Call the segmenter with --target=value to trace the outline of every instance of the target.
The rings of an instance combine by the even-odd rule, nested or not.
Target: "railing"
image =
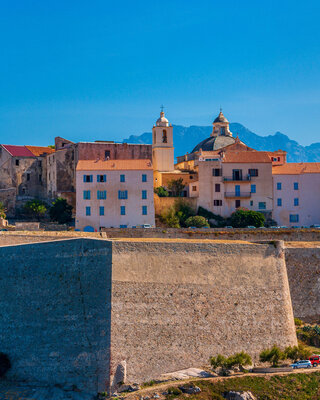
[[[250,198],[251,196],[251,192],[225,192],[224,194],[225,198]]]
[[[240,181],[244,181],[246,182],[251,181],[251,176],[249,175],[245,175],[247,176],[235,177],[236,176],[228,177],[223,177],[223,181],[226,182],[231,181],[229,182]]]

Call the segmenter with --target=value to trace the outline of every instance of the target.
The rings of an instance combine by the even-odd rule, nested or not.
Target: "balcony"
[[[250,198],[251,196],[251,192],[225,192],[224,195],[225,198],[233,198],[237,199],[244,198]]]
[[[226,182],[247,182],[251,181],[251,176],[249,175],[245,175],[247,176],[235,176],[227,177],[223,177],[223,181]]]

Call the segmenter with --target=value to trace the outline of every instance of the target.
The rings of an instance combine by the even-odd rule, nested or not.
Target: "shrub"
[[[236,228],[244,228],[250,225],[256,227],[260,227],[264,226],[265,218],[265,217],[262,213],[250,210],[247,210],[239,209],[233,213],[229,219],[231,225]]]
[[[286,358],[286,357],[285,353],[281,351],[281,350],[278,346],[274,345],[271,349],[267,349],[265,350],[260,353],[260,361],[263,362],[270,362],[272,365],[272,367],[277,367],[280,360],[282,360]]]
[[[307,359],[311,356],[312,352],[305,346],[302,344],[297,345],[299,346],[292,346],[294,347],[289,346],[285,349],[284,354],[285,354],[285,358],[292,359],[290,360],[296,361],[300,359],[303,360]]]
[[[6,211],[7,211],[2,202],[0,202],[0,218],[6,219]]]
[[[242,368],[246,365],[252,364],[252,360],[249,354],[246,353],[242,351],[242,352],[232,355],[227,358],[220,354],[219,354],[215,357],[211,357],[210,359],[210,363],[211,365],[214,369],[220,367],[224,369],[229,369],[235,366],[239,366],[237,367]]]
[[[180,199],[181,200],[176,200],[174,206],[176,213],[176,215],[179,219],[179,224],[182,226],[186,227],[186,221],[189,217],[194,216],[195,216],[195,213],[192,207],[184,200]]]
[[[182,391],[179,388],[175,387],[171,387],[167,389],[168,393],[168,394],[172,394],[176,396],[180,395],[181,393],[182,395]]]
[[[297,318],[294,318],[295,327],[296,326],[301,326],[302,324],[302,323],[301,319]]]
[[[47,210],[46,203],[43,202],[43,201],[36,199],[27,201],[24,206],[24,210],[26,214],[33,218],[35,218],[39,219],[44,216]]]
[[[185,222],[186,226],[189,227],[195,227],[200,228],[205,227],[209,227],[208,221],[203,217],[201,216],[190,216]]]
[[[162,186],[155,188],[154,191],[159,197],[168,197],[169,195],[168,191]]]
[[[224,218],[221,216],[213,213],[200,206],[198,208],[197,215],[202,216],[208,220],[213,219],[218,222],[218,226],[224,226],[225,224],[225,218]]]
[[[56,221],[61,224],[69,222],[72,220],[72,206],[67,203],[66,199],[62,198],[57,198],[52,204],[52,205],[49,211],[51,221]]]
[[[167,210],[163,211],[161,215],[160,216],[161,221],[167,225],[168,227],[175,228],[180,228],[179,219],[176,215],[176,212],[174,206],[170,207]]]

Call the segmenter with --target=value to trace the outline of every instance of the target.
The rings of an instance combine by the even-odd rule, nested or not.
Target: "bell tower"
[[[174,171],[174,158],[173,135],[173,128],[172,126],[165,117],[162,105],[160,116],[153,127],[152,132],[152,154],[154,170],[157,171],[163,172]]]

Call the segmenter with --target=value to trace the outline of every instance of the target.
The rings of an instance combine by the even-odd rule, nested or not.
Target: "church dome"
[[[201,148],[203,151],[213,151],[227,146],[231,144],[235,143],[235,138],[231,136],[224,136],[220,135],[222,136],[217,136],[215,137],[211,136],[201,142],[193,149],[191,153],[199,151],[200,151]]]
[[[222,110],[221,110],[218,116],[219,117],[216,117],[213,123],[229,123],[229,122],[225,117],[222,112]]]
[[[165,117],[165,115],[163,111],[161,111],[160,114],[160,118],[158,118],[156,122],[156,126],[161,126],[165,127],[169,126],[168,118],[167,120]]]

